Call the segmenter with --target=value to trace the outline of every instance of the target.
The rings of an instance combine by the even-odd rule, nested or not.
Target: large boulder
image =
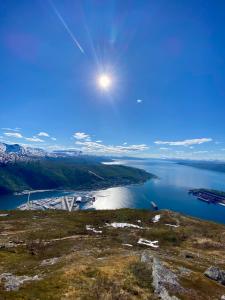
[[[218,267],[212,266],[208,268],[204,273],[205,276],[222,284],[225,285],[225,272],[224,270],[220,270]]]

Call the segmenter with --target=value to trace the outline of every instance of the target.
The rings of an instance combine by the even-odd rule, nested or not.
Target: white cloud
[[[138,103],[142,103],[144,101],[141,99],[137,99],[136,102]]]
[[[196,154],[201,154],[208,153],[210,151],[203,150],[202,151],[198,151],[192,152]]]
[[[156,141],[153,143],[161,145],[180,146],[187,146],[200,144],[208,142],[210,142],[213,140],[210,138],[201,138],[197,139],[189,139],[181,141]]]
[[[96,143],[102,143],[102,140],[97,140]]]
[[[4,135],[10,137],[19,138],[23,138],[23,137],[20,133],[16,132],[5,132]]]
[[[163,147],[161,147],[160,150],[165,150],[165,151],[169,150],[169,148]]]
[[[57,139],[55,137],[51,137],[51,140],[56,141]]]
[[[123,145],[127,145],[127,142],[124,142]]]
[[[14,128],[1,128],[2,130],[11,131],[19,131],[22,129],[18,127]]]
[[[74,133],[73,137],[76,139],[81,140],[85,140],[90,139],[90,135],[87,134],[82,132],[78,132]]]
[[[40,132],[36,135],[46,137],[50,137],[48,133],[44,132]]]
[[[31,137],[28,137],[24,139],[28,141],[31,142],[44,142],[42,139],[38,138],[35,136]]]
[[[87,141],[78,141],[77,140],[76,145],[80,146],[82,151],[84,152],[100,154],[121,154],[132,153],[142,151],[149,149],[149,147],[148,146],[144,144],[134,145],[124,146],[120,146],[106,145],[95,142]]]

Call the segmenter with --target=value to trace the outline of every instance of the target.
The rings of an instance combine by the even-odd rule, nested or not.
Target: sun
[[[112,80],[110,76],[106,74],[101,74],[98,78],[98,84],[100,88],[104,90],[108,90],[111,86],[112,82]]]

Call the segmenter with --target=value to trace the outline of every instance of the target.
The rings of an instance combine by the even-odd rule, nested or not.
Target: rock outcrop
[[[0,275],[0,282],[3,283],[4,287],[6,291],[15,291],[19,290],[20,286],[25,282],[37,280],[40,280],[40,278],[38,275],[32,276],[34,277],[26,276],[17,276],[10,273],[4,273]]]
[[[224,270],[220,270],[218,267],[212,266],[208,268],[204,273],[205,276],[211,279],[220,283],[221,284],[225,285],[225,272]]]
[[[146,251],[142,254],[141,258],[141,262],[146,263],[147,267],[152,269],[152,276],[153,280],[152,284],[154,288],[156,294],[163,300],[178,300],[180,299],[175,296],[170,296],[169,291],[176,292],[183,290],[178,281],[177,278],[176,274],[175,274],[161,263],[159,259],[153,256],[149,253]]]

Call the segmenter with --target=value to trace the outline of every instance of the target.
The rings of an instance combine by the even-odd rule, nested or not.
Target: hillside
[[[83,158],[48,158],[25,162],[21,161],[14,163],[4,164],[0,165],[0,194],[16,192],[32,189],[85,189],[102,188],[137,183],[143,182],[155,176],[142,170],[120,165],[104,165],[95,158]]]
[[[222,172],[224,173],[225,171],[225,164],[224,162],[216,161],[179,161],[178,164],[185,165],[185,166],[189,166],[197,168],[209,170],[213,171]]]
[[[140,210],[123,209],[111,211],[81,211],[69,213],[60,211],[30,211],[23,212],[19,211],[1,212],[0,217],[0,299],[10,300],[17,299],[52,299],[56,300],[63,299],[112,299],[127,299],[207,300],[220,299],[225,293],[225,276],[221,269],[225,269],[224,255],[225,239],[225,226],[192,218],[169,211],[157,211],[158,218],[155,212]],[[212,265],[220,268],[212,268],[205,272]]]

